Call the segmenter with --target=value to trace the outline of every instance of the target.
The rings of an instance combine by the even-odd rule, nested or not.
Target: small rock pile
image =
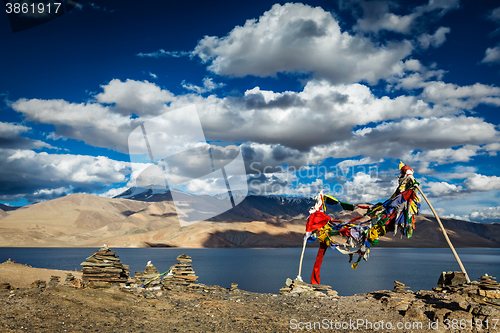
[[[490,275],[486,274],[478,279],[480,280],[479,284],[479,288],[483,290],[499,290],[500,288],[500,284],[494,280],[496,280],[496,277],[488,276]]]
[[[66,273],[66,277],[64,283],[63,281],[63,285],[67,286],[71,286],[71,283],[75,278],[72,273]]]
[[[129,270],[129,265],[123,265],[115,252],[111,251],[108,246],[104,245],[99,251],[94,252],[86,261],[81,263],[83,275],[82,278],[87,287],[96,288],[108,288],[114,285],[127,282]]]
[[[136,271],[134,276],[135,280],[135,282],[140,288],[144,285],[149,281],[150,281],[146,286],[147,288],[151,288],[160,290],[161,288],[161,280],[159,279],[152,280],[155,278],[160,274],[156,267],[149,261],[145,267],[145,271]]]
[[[485,275],[479,278],[480,281],[478,285],[479,289],[477,291],[478,295],[485,297],[482,301],[493,305],[500,306],[500,284],[494,280],[497,278],[485,274]]]
[[[332,287],[327,285],[311,284],[306,283],[297,279],[293,280],[287,277],[286,281],[286,285],[279,290],[280,294],[289,296],[310,297],[325,297],[325,293],[322,292],[326,290],[326,296],[337,297],[338,295],[337,291],[331,289]]]
[[[193,284],[195,284],[198,278],[195,274],[195,272],[192,268],[192,261],[191,257],[185,254],[182,254],[177,257],[177,264],[173,266],[173,267],[169,274],[166,275],[163,280],[163,288],[169,290],[176,286],[183,286],[187,287]]]
[[[396,292],[402,293],[406,293],[408,291],[406,290],[410,288],[411,287],[405,286],[405,284],[401,282],[395,280],[394,283],[394,287],[393,291]]]
[[[63,283],[64,286],[72,287],[77,288],[83,288],[83,281],[79,279],[75,278],[75,276],[71,273],[66,273],[66,277],[64,282]]]
[[[60,277],[58,276],[52,275],[48,284],[49,287],[54,287],[58,285],[60,281]]]
[[[30,287],[34,288],[38,288],[43,289],[41,288],[46,288],[46,281],[42,280],[37,280],[32,283],[31,283]]]

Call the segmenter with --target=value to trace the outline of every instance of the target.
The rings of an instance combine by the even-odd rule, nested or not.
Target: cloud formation
[[[397,63],[411,54],[413,47],[409,41],[393,42],[382,45],[374,43],[369,39],[342,31],[336,19],[328,12],[319,7],[312,7],[298,3],[288,3],[284,5],[276,4],[258,19],[247,20],[243,26],[237,26],[224,37],[206,36],[199,41],[192,54],[208,65],[207,69],[216,74],[234,77],[243,77],[249,75],[264,77],[284,73],[312,74],[317,78],[325,78],[334,83],[348,83],[364,81],[374,84],[392,73]]]
[[[20,149],[0,149],[1,166],[3,171],[0,175],[0,200],[8,201],[24,198],[31,202],[58,197],[66,193],[77,192],[93,192],[105,186],[126,181],[126,177],[130,172],[129,163],[117,161],[101,156],[94,156],[63,154],[49,154],[44,152],[38,153],[32,150]]]
[[[187,83],[184,81],[181,83],[182,87],[190,91],[192,91],[198,94],[202,94],[208,92],[209,92],[222,87],[226,84],[222,83],[218,83],[214,82],[212,78],[207,78],[207,77],[202,80],[203,84],[203,87],[197,86],[193,84],[189,83]]]
[[[431,46],[435,48],[436,48],[442,45],[446,40],[446,33],[450,33],[451,29],[447,27],[439,27],[433,35],[430,35],[426,33],[419,36],[418,40],[422,49],[427,49]]]
[[[178,57],[190,56],[190,52],[182,51],[165,51],[164,49],[160,49],[160,50],[154,52],[146,53],[138,53],[137,56],[147,58],[149,57],[152,58],[169,57],[180,58]]]
[[[352,10],[354,15],[359,17],[356,24],[353,29],[361,32],[377,34],[384,30],[403,34],[409,34],[415,31],[425,28],[425,22],[433,19],[436,17],[443,17],[448,11],[459,8],[459,0],[444,0],[438,1],[430,0],[427,4],[414,7],[412,12],[406,15],[397,15],[391,11],[401,6],[395,1],[370,1],[354,0],[344,2],[343,8]]]
[[[7,148],[34,149],[40,149],[45,148],[56,149],[56,148],[42,141],[30,139],[22,136],[23,133],[28,133],[32,128],[19,124],[3,122],[0,122],[0,148]]]
[[[489,207],[475,210],[469,214],[461,216],[455,216],[452,213],[451,217],[468,221],[477,222],[484,222],[489,223],[498,222],[500,219],[500,205],[495,207]]]
[[[481,62],[484,63],[491,64],[495,64],[500,63],[500,46],[495,46],[497,47],[487,48],[485,52],[485,56],[482,60]]]

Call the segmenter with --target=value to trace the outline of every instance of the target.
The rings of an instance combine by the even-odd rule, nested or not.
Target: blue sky
[[[67,14],[34,28],[13,33],[6,15],[0,15],[2,55],[0,138],[0,202],[12,205],[24,205],[73,193],[91,193],[111,197],[135,185],[126,139],[135,127],[166,112],[195,104],[207,140],[214,144],[213,155],[223,160],[235,152],[242,150],[251,191],[262,194],[311,195],[322,189],[348,202],[374,202],[391,196],[400,159],[415,169],[415,174],[440,214],[481,222],[497,222],[500,218],[499,122],[500,90],[500,7],[491,1],[311,1],[296,3],[261,1],[241,2],[227,1],[207,2],[123,1],[81,2]],[[196,160],[185,159],[170,171],[182,178],[184,169],[197,169]]]

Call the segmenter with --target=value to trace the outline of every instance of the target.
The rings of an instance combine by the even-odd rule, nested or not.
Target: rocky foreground
[[[380,291],[340,298],[329,286],[314,286],[295,280],[288,280],[280,294],[261,294],[242,291],[234,284],[229,288],[194,283],[190,284],[156,284],[152,287],[133,284],[101,289],[86,288],[70,283],[31,284],[31,287],[20,288],[0,282],[0,328],[0,332],[285,332],[292,331],[397,332],[500,332],[500,314],[498,285],[492,277],[483,277],[479,283],[463,284],[460,276],[456,277],[451,273],[440,278],[441,286],[434,291],[408,291],[404,283],[396,282],[394,291]]]

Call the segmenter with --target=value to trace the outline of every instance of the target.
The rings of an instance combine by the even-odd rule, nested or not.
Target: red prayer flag
[[[329,221],[331,220],[331,218],[323,212],[319,211],[314,213],[310,215],[307,221],[306,228],[306,232],[310,232],[321,228]]]

